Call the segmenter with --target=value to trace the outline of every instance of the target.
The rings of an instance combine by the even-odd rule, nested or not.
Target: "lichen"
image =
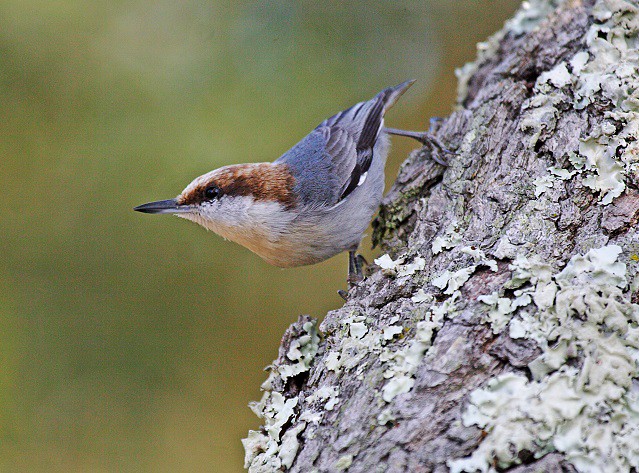
[[[446,249],[450,249],[460,244],[462,240],[462,236],[458,232],[458,226],[457,222],[453,222],[445,231],[443,235],[435,237],[432,244],[432,251],[433,255],[437,255]]]
[[[558,111],[557,107],[563,99],[563,93],[557,91],[553,94],[539,93],[523,103],[522,109],[523,113],[519,127],[521,131],[532,133],[528,142],[528,148],[533,149],[535,148],[543,133],[551,133],[555,129],[557,122]]]
[[[323,409],[327,411],[331,411],[339,401],[339,389],[334,386],[326,386],[318,389],[311,395],[306,398],[306,403],[310,404],[313,403],[320,402],[318,403],[324,402]]]
[[[342,331],[338,345],[329,350],[325,356],[325,364],[328,370],[339,372],[343,370],[348,371],[355,368],[357,375],[363,371],[368,364],[363,362],[367,354],[381,351],[382,339],[382,335],[380,331],[373,328],[370,323],[366,321],[366,316],[354,312],[340,320],[340,324]]]
[[[639,467],[639,391],[636,387],[639,375],[639,307],[629,300],[625,263],[618,261],[623,251],[619,246],[611,245],[573,256],[563,270],[557,272],[539,259],[519,257],[511,266],[512,278],[503,290],[479,298],[500,316],[489,315],[488,319],[496,332],[508,329],[511,337],[533,339],[539,344],[543,353],[528,366],[534,379],[515,373],[506,373],[490,381],[487,386],[472,392],[462,419],[465,425],[478,425],[487,435],[469,458],[451,460],[448,464],[452,472],[495,472],[495,467],[506,468],[520,462],[519,453],[526,450],[536,458],[557,450],[580,472],[626,472]],[[505,289],[514,291],[514,299],[504,294]]]
[[[421,287],[401,311],[412,311],[415,325],[411,328],[398,324],[400,316],[395,315],[387,319],[383,327],[373,323],[373,318],[356,312],[347,315],[339,320],[340,336],[336,345],[332,346],[325,355],[324,364],[329,371],[339,372],[354,370],[353,376],[361,379],[369,363],[379,361],[385,365],[384,378],[388,380],[382,388],[379,401],[390,403],[397,395],[409,392],[415,383],[415,373],[431,343],[434,333],[440,329],[446,317],[452,317],[455,312],[455,302],[460,296],[459,290],[449,291],[450,297],[440,303],[433,303],[433,297]],[[414,274],[425,269],[425,259],[418,256],[412,258],[412,263],[408,255],[399,256],[394,261],[389,255],[384,255],[375,261],[387,276],[401,278],[412,278]],[[496,262],[487,259],[482,251],[471,247],[466,247],[461,250],[478,263],[473,268],[481,264],[496,268]],[[390,420],[390,411],[385,415],[377,418],[377,422],[384,424]],[[309,415],[302,419],[310,422],[318,417]],[[459,281],[454,287],[461,287],[464,281]],[[426,308],[425,302],[431,303],[430,307]],[[397,338],[396,343],[390,343]]]
[[[411,301],[415,303],[431,302],[433,300],[433,296],[425,292],[423,288],[421,288],[411,297]]]
[[[635,3],[627,0],[599,0],[593,9],[594,21],[585,38],[586,49],[578,52],[567,61],[563,61],[539,76],[533,89],[534,94],[524,105],[524,114],[520,123],[520,128],[531,133],[528,147],[534,148],[542,136],[553,134],[557,123],[558,107],[572,107],[577,112],[594,103],[609,110],[604,113],[604,121],[593,125],[588,136],[583,137],[579,146],[570,156],[571,169],[549,168],[551,173],[535,180],[535,196],[539,197],[558,182],[569,179],[576,175],[581,176],[583,185],[591,189],[599,197],[601,205],[607,205],[622,194],[626,187],[626,176],[639,171],[639,78],[637,67],[639,60],[639,9]]]
[[[468,90],[468,82],[477,70],[479,64],[483,63],[487,59],[493,56],[499,49],[499,45],[503,38],[508,34],[521,35],[534,30],[539,24],[543,20],[563,2],[563,0],[531,0],[529,1],[524,1],[519,9],[512,18],[507,21],[502,29],[491,37],[486,41],[477,44],[477,59],[473,62],[466,63],[463,67],[456,70],[456,75],[458,79],[458,86],[457,99],[460,104],[465,100]]]
[[[443,289],[445,294],[452,294],[465,284],[474,272],[476,267],[474,265],[469,267],[463,268],[453,272],[446,270],[431,281],[433,285],[441,289]]]
[[[411,276],[419,271],[423,271],[425,267],[425,260],[418,256],[414,258],[412,263],[408,263],[404,264],[404,261],[409,257],[406,255],[400,256],[394,260],[387,254],[386,253],[373,261],[379,266],[383,274],[391,276],[404,277]]]
[[[383,273],[387,275],[395,275],[399,266],[403,263],[403,258],[401,257],[394,260],[387,254],[385,254],[374,260],[375,264],[379,266]]]
[[[425,266],[425,260],[420,257],[415,257],[412,263],[406,264],[401,267],[398,272],[398,277],[402,277],[411,276],[416,273],[424,270]]]
[[[461,294],[457,291],[441,304],[434,304],[424,314],[423,319],[416,323],[413,337],[400,350],[395,347],[385,349],[380,356],[380,360],[388,364],[387,368],[384,373],[384,378],[389,380],[382,389],[382,399],[388,403],[401,394],[408,393],[414,385],[416,372],[427,350],[431,347],[433,336],[442,326],[444,319],[454,313],[455,309],[454,304]],[[388,421],[388,416],[383,416],[377,420],[384,423]]]
[[[387,408],[382,410],[380,414],[377,416],[377,420],[379,425],[385,425],[396,420],[396,418],[393,414],[390,408]]]
[[[296,419],[300,400],[297,396],[288,398],[273,388],[277,384],[284,384],[288,378],[308,371],[319,347],[319,337],[316,324],[314,320],[303,323],[302,328],[304,333],[291,341],[286,356],[288,362],[275,363],[268,378],[262,385],[264,392],[262,398],[259,402],[252,402],[249,406],[257,416],[263,420],[264,424],[260,431],[249,431],[248,437],[242,440],[245,451],[245,468],[248,468],[250,473],[264,473],[290,467],[295,459],[299,445],[298,436],[306,429],[307,422],[303,419]],[[293,424],[283,432],[284,425]]]
[[[392,340],[395,336],[401,334],[404,330],[402,326],[394,325],[389,325],[391,326],[384,327],[382,332],[382,336],[384,340],[389,341],[387,340]]]
[[[460,289],[470,278],[479,266],[487,266],[493,271],[497,271],[498,267],[496,261],[487,258],[482,250],[472,247],[467,246],[460,249],[461,252],[469,255],[475,260],[476,264],[453,271],[446,270],[438,276],[432,279],[431,283],[440,289],[443,289],[445,294],[451,295]]]
[[[544,175],[546,176],[541,176],[535,179],[533,183],[535,186],[535,197],[539,197],[549,189],[553,188],[555,179],[548,175]]]
[[[285,468],[290,468],[297,454],[299,447],[299,442],[297,437],[306,427],[306,422],[300,422],[295,426],[287,430],[283,435],[278,456],[281,462],[281,466]]]
[[[286,357],[295,363],[279,366],[279,373],[283,380],[290,378],[308,370],[318,349],[319,343],[319,336],[316,327],[316,322],[306,322],[303,327],[306,334],[292,341]]]
[[[281,393],[266,391],[260,402],[251,404],[251,409],[264,420],[265,424],[263,428],[265,432],[249,431],[248,438],[242,440],[245,451],[245,467],[252,473],[260,473],[270,471],[274,471],[284,465],[283,461],[288,461],[293,450],[297,435],[293,439],[289,434],[286,444],[283,443],[284,438],[280,438],[282,427],[291,420],[294,415],[294,409],[299,401],[297,397],[286,399]],[[282,449],[285,445],[286,449]]]
[[[335,471],[343,471],[347,469],[352,465],[353,459],[353,455],[349,454],[348,455],[344,455],[340,457],[334,465]]]

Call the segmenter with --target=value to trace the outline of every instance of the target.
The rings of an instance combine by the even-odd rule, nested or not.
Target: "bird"
[[[152,214],[172,214],[191,221],[247,248],[270,264],[285,268],[316,264],[345,251],[349,252],[348,282],[352,286],[362,280],[362,261],[356,253],[364,233],[381,202],[384,188],[384,170],[390,144],[389,135],[408,136],[450,154],[429,132],[416,132],[384,127],[384,115],[415,81],[409,80],[394,87],[388,87],[369,100],[358,103],[323,121],[305,137],[275,161],[224,166],[195,178],[176,198],[152,202],[134,207],[135,211]],[[434,153],[433,159],[441,165],[447,164]]]

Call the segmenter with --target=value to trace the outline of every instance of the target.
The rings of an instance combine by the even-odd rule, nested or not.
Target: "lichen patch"
[[[612,108],[604,114],[606,121],[592,125],[589,135],[582,137],[579,147],[570,158],[574,169],[549,168],[551,173],[535,180],[535,196],[539,197],[562,180],[567,180],[576,175],[580,176],[584,185],[594,191],[602,205],[609,205],[625,191],[627,175],[635,175],[639,170],[639,76],[636,66],[639,62],[638,36],[639,10],[635,3],[623,0],[600,0],[594,8],[595,22],[590,28],[585,39],[586,49],[578,52],[567,62],[563,61],[539,76],[534,87],[534,94],[524,105],[525,112],[520,123],[520,129],[530,132],[529,148],[535,148],[540,140],[553,133],[557,124],[558,107],[572,107],[578,111],[592,105]],[[572,95],[563,89],[571,84]]]
[[[622,472],[639,467],[639,395],[635,385],[639,379],[639,306],[630,301],[625,263],[621,262],[622,248],[610,245],[574,256],[560,272],[533,258],[520,258],[511,265],[512,277],[506,288],[515,289],[514,298],[495,292],[479,299],[490,307],[487,318],[496,333],[507,329],[512,338],[528,338],[536,341],[543,353],[528,366],[534,379],[515,373],[506,373],[492,380],[484,387],[471,392],[463,418],[464,425],[477,425],[488,434],[470,457],[449,461],[450,472],[494,472],[494,465],[503,468],[520,463],[519,453],[525,450],[538,458],[552,451],[561,451],[579,472]]]

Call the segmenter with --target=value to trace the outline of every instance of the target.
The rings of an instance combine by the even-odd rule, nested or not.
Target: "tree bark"
[[[629,0],[528,1],[504,29],[478,47],[478,61],[461,68],[458,108],[438,125],[435,136],[456,152],[446,169],[432,161],[429,147],[415,152],[406,160],[374,223],[374,239],[385,253],[341,309],[330,312],[320,326],[304,315],[288,329],[264,387],[264,398],[252,406],[265,425],[244,440],[249,472],[348,472],[541,471],[618,472],[639,470],[639,308],[637,304],[639,237],[635,229],[639,218],[639,38],[638,4]]]

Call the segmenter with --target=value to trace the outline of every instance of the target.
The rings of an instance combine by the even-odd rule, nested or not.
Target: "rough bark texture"
[[[636,303],[639,203],[637,128],[639,107],[637,59],[638,12],[635,3],[623,0],[541,1],[528,3],[504,29],[480,47],[478,60],[460,71],[460,98],[457,110],[439,124],[435,136],[457,152],[446,169],[429,159],[430,149],[417,150],[406,161],[375,222],[375,239],[389,256],[380,258],[343,307],[328,314],[318,331],[310,318],[303,317],[287,331],[264,388],[264,398],[252,407],[264,420],[264,429],[244,440],[249,471],[335,472],[554,471],[630,471],[637,468],[638,429],[636,384],[639,310]]]

